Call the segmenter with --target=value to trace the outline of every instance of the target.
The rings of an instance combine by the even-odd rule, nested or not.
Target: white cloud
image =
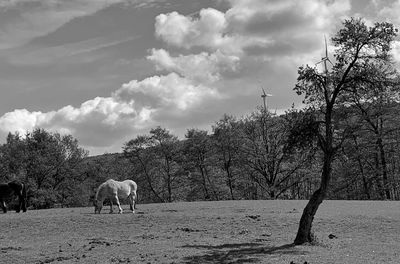
[[[56,131],[73,134],[79,138],[88,138],[85,143],[101,145],[113,139],[112,135],[109,139],[102,137],[103,142],[98,139],[95,134],[110,135],[118,131],[117,135],[120,135],[121,131],[125,132],[146,121],[141,113],[137,114],[132,103],[120,102],[111,97],[106,98],[99,97],[85,102],[78,108],[70,106],[66,106],[56,111],[51,111],[46,113],[38,112],[31,112],[25,109],[18,109],[8,113],[0,117],[0,127],[3,135],[9,132],[18,132],[22,135],[36,128],[44,128],[52,131]],[[92,140],[88,139],[92,136]]]
[[[201,84],[197,84],[174,73],[163,76],[154,76],[141,81],[135,80],[124,84],[109,97],[97,97],[83,103],[77,108],[69,105],[58,110],[45,113],[39,112],[31,112],[25,109],[14,110],[0,117],[0,134],[4,136],[9,132],[18,132],[22,135],[36,128],[44,128],[50,131],[56,131],[71,134],[79,139],[83,145],[89,147],[108,146],[136,132],[155,126],[155,118],[166,113],[181,114],[186,111],[190,111],[195,108],[205,100],[218,97],[217,91]]]
[[[275,34],[279,35],[280,33],[287,34],[288,29],[290,33],[303,32],[308,29],[321,30],[331,29],[343,16],[346,12],[350,10],[351,6],[349,0],[321,1],[314,0],[294,1],[288,0],[276,1],[244,0],[246,1],[230,0],[232,8],[228,10],[226,14],[227,20],[231,27],[231,31],[239,31],[243,34]]]
[[[169,52],[162,49],[157,50],[152,48],[150,55],[146,58],[155,63],[158,70],[166,70],[171,72],[175,72],[190,79],[203,83],[219,81],[224,73],[234,72],[238,69],[239,57],[231,55],[226,55],[218,50],[214,53],[202,52],[198,54],[180,55],[176,57],[172,57]]]
[[[119,117],[124,117],[126,116],[135,117],[136,113],[133,108],[131,103],[125,103],[117,101],[113,98],[109,97],[107,98],[97,97],[93,99],[85,102],[78,108],[74,108],[70,106],[65,107],[61,109],[56,113],[56,119],[58,115],[64,120],[82,123],[93,117],[93,115],[97,115],[101,118],[101,123],[105,125],[117,125]]]
[[[201,84],[197,84],[186,78],[182,77],[175,73],[171,73],[164,76],[155,76],[147,78],[141,81],[133,80],[128,83],[123,84],[121,88],[116,91],[113,96],[121,100],[134,100],[136,104],[149,109],[163,110],[167,109],[174,110],[186,110],[199,104],[208,97],[218,97],[218,91]]]
[[[382,7],[378,13],[378,16],[382,18],[386,21],[388,21],[395,24],[398,28],[400,25],[400,19],[399,15],[400,11],[400,0],[398,0],[391,3],[383,2],[379,2],[379,5],[377,6],[382,6]]]
[[[256,50],[272,54],[280,50],[284,52],[293,50],[307,52],[316,46],[312,44],[318,36],[331,32],[344,16],[351,8],[349,0],[324,1],[308,0],[299,2],[287,0],[283,1],[247,0],[240,1],[236,0],[229,0],[232,6],[226,13],[210,8],[201,10],[198,18],[184,16],[176,12],[157,16],[155,26],[157,36],[170,44],[187,49],[198,46],[213,50],[219,49],[226,54],[241,54],[245,50]]]
[[[393,57],[393,58],[398,64],[399,66],[400,64],[400,41],[394,41],[392,47],[391,53]]]
[[[229,45],[233,39],[229,36],[225,36],[224,32],[227,26],[225,15],[221,12],[212,8],[208,8],[200,10],[198,19],[188,16],[184,16],[176,12],[165,14],[161,14],[156,17],[155,28],[155,33],[157,37],[161,38],[168,43],[179,47],[190,48],[194,46],[199,46],[208,47],[213,49],[224,46]]]
[[[25,109],[17,109],[7,113],[3,115],[0,119],[0,128],[6,135],[9,131],[14,132],[18,132],[21,136],[25,135],[27,131],[31,130],[38,124],[45,124],[51,119],[54,114],[53,112],[46,113],[38,112],[30,112]]]

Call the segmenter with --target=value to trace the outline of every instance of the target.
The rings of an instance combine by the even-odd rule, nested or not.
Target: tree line
[[[257,199],[308,199],[320,183],[319,179],[323,154],[318,147],[316,112],[292,109],[280,116],[258,107],[251,115],[240,118],[230,115],[225,115],[213,125],[211,132],[194,128],[188,129],[182,140],[163,127],[152,128],[147,135],[139,135],[125,143],[121,153],[99,155],[90,157],[71,135],[62,135],[39,129],[22,136],[17,133],[8,135],[5,143],[0,146],[0,180],[4,182],[16,179],[26,182],[28,189],[28,203],[31,208],[49,208],[57,206],[84,206],[91,205],[95,190],[100,183],[110,178],[119,179],[133,179],[138,183],[139,203],[186,201]],[[327,199],[400,199],[400,136],[400,123],[398,119],[399,104],[392,102],[381,106],[379,113],[371,113],[370,118],[375,118],[374,124],[379,121],[379,134],[374,131],[364,113],[353,107],[347,107],[335,122],[345,137],[333,165],[334,180]]]

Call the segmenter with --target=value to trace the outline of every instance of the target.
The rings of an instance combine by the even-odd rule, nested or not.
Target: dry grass
[[[307,201],[225,201],[223,202],[205,202],[138,205],[137,214],[133,215],[126,210],[124,214],[108,214],[108,208],[100,215],[93,214],[93,208],[79,208],[30,211],[24,214],[12,212],[0,215],[2,230],[0,234],[0,263],[239,263],[302,263],[306,261],[311,264],[328,263],[374,264],[379,263],[400,263],[400,202],[324,201],[314,221],[314,230],[318,240],[318,245],[292,246],[301,212]],[[329,234],[335,234],[336,238],[330,239]]]

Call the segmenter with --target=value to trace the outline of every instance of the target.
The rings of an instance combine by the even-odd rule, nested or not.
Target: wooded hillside
[[[9,134],[6,143],[0,146],[0,181],[18,179],[27,183],[30,208],[50,208],[56,206],[91,206],[95,190],[99,184],[109,178],[135,180],[139,187],[139,203],[210,200],[243,199],[308,199],[319,182],[321,154],[317,147],[316,132],[319,128],[315,112],[292,110],[283,115],[277,116],[260,108],[250,115],[242,118],[225,115],[212,126],[212,132],[188,128],[185,139],[179,139],[165,128],[156,127],[146,135],[137,136],[125,144],[120,153],[88,157],[87,151],[79,147],[78,141],[72,137],[37,129],[26,135]],[[387,99],[377,102],[342,106],[334,122],[341,132],[336,137],[344,142],[334,162],[332,190],[328,195],[328,199],[400,199],[400,150],[399,146],[400,124],[398,115],[400,104]]]

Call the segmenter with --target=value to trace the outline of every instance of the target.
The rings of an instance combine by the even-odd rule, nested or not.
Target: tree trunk
[[[232,177],[229,171],[229,170],[228,168],[227,174],[228,174],[227,176],[228,180],[228,184],[231,197],[232,200],[235,200],[233,192],[233,188]]]
[[[269,195],[271,200],[275,200],[277,198],[276,195],[275,190],[275,186],[270,186]]]
[[[167,179],[167,183],[168,199],[167,197],[168,201],[168,202],[172,202],[172,190],[171,181],[171,177],[168,173]]]
[[[201,174],[202,180],[202,185],[203,189],[204,197],[205,200],[209,200],[210,198],[208,191],[206,181],[205,170],[200,164],[199,169]]]
[[[140,157],[138,156],[137,158],[139,161],[141,165],[145,175],[145,177],[151,191],[158,200],[163,203],[165,202],[163,198],[161,198],[154,188],[152,184],[151,176],[150,175],[147,169],[146,165]]]
[[[227,162],[225,162],[224,166],[227,176],[228,185],[230,193],[231,199],[234,200],[233,188],[232,175],[230,171],[230,160]]]
[[[378,138],[377,143],[379,150],[381,166],[382,166],[382,172],[383,188],[386,198],[387,199],[391,199],[391,196],[389,188],[388,177],[388,172],[385,152],[383,144],[381,138]]]
[[[312,228],[312,224],[315,215],[320,205],[326,196],[331,176],[331,169],[334,153],[333,149],[328,149],[330,150],[324,153],[324,164],[322,173],[320,186],[318,190],[314,192],[305,208],[301,217],[297,234],[293,244],[298,245],[303,244],[309,242],[313,242]]]
[[[369,187],[368,183],[367,178],[364,171],[363,163],[361,159],[361,153],[360,151],[358,142],[356,137],[354,136],[353,140],[357,151],[356,157],[361,175],[362,177],[363,187],[363,191],[365,196],[367,200],[370,200],[371,198]]]
[[[321,189],[317,189],[319,190],[315,191],[304,210],[301,218],[297,234],[293,244],[298,245],[303,244],[307,242],[312,242],[313,240],[311,228],[312,228],[312,222],[320,204],[322,203],[324,194],[323,194]]]
[[[205,169],[205,174],[210,187],[213,194],[214,195],[213,200],[217,200],[217,201],[219,200],[219,196],[216,190],[215,189],[214,183],[211,180],[208,172],[206,168]]]
[[[360,172],[362,177],[363,187],[363,191],[365,196],[368,201],[369,199],[370,201],[371,197],[370,193],[367,179],[365,174],[364,171],[361,159],[359,158],[361,157],[357,157],[357,160]]]
[[[385,198],[385,193],[383,187],[382,179],[379,172],[381,171],[379,158],[379,154],[377,153],[375,153],[374,155],[375,167],[376,165],[375,172],[375,179],[379,195],[381,200],[384,200]]]

